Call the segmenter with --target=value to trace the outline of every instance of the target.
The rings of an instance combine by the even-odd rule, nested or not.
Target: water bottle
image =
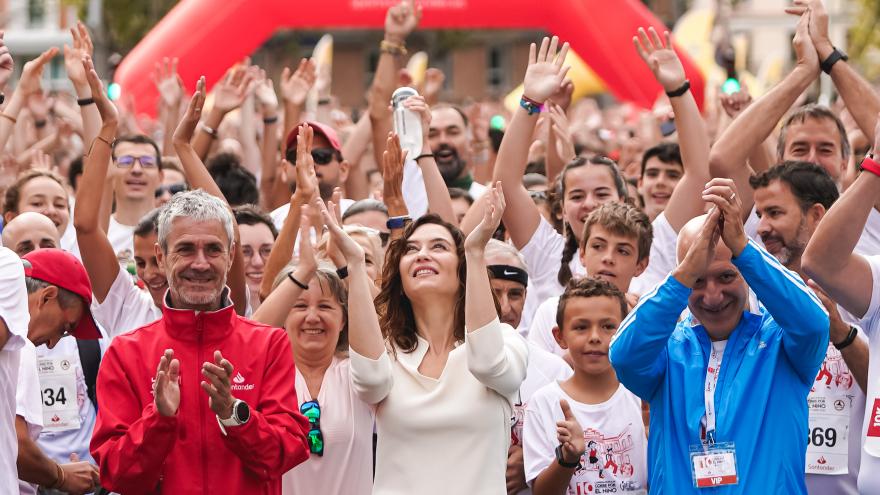
[[[403,102],[411,96],[418,96],[417,91],[409,87],[400,87],[393,93],[392,98],[393,118],[394,130],[399,136],[401,148],[406,151],[408,159],[414,159],[421,154],[423,139],[420,115],[404,107]]]

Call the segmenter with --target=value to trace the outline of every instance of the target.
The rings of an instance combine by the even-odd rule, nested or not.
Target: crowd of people
[[[249,60],[235,65],[208,93],[203,76],[188,99],[173,58],[157,66],[158,118],[146,122],[110,100],[93,63],[91,36],[80,23],[62,54],[75,95],[43,91],[42,73],[57,47],[26,63],[0,114],[2,245],[0,254],[0,493],[536,494],[755,493],[839,494],[880,493],[880,359],[880,284],[880,157],[880,95],[828,38],[828,19],[821,0],[795,0],[787,10],[796,19],[793,68],[769,92],[754,100],[746,89],[697,102],[669,34],[648,27],[632,34],[635,48],[663,90],[655,113],[573,97],[565,41],[549,37],[531,45],[518,108],[511,112],[483,101],[464,108],[439,100],[444,75],[435,69],[403,106],[421,121],[421,154],[403,151],[389,104],[396,88],[413,83],[405,71],[407,37],[418,27],[422,9],[408,0],[389,8],[367,103],[355,122],[340,109],[327,79],[308,58],[282,73],[277,84]],[[840,96],[830,108],[810,102],[811,88],[824,71]],[[0,87],[10,81],[15,59],[0,37]]]

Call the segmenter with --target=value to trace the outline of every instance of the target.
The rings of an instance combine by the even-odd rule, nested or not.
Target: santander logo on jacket
[[[308,458],[308,422],[298,411],[294,382],[295,368],[287,336],[283,330],[254,322],[236,315],[231,305],[214,312],[199,312],[169,308],[166,301],[162,319],[114,339],[105,356],[98,377],[98,393],[101,404],[90,450],[100,466],[102,487],[121,493],[164,493],[187,494],[229,493],[280,493],[282,474]],[[244,425],[225,427],[225,436],[200,384],[204,379],[200,369],[205,362],[212,362],[214,350],[219,350],[233,366],[230,388],[234,397],[249,404],[250,418]],[[160,416],[154,405],[153,387],[158,361],[166,349],[172,349],[180,364],[180,404],[175,417]]]

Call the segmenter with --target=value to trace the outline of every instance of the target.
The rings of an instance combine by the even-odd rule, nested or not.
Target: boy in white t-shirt
[[[560,299],[557,314],[558,326],[553,328],[553,334],[559,345],[568,351],[575,373],[569,380],[552,383],[538,390],[532,397],[527,408],[523,435],[526,478],[536,495],[567,493],[571,495],[593,493],[643,494],[647,492],[647,441],[640,400],[620,384],[608,358],[608,352],[611,338],[628,311],[625,294],[610,282],[590,277],[570,282]]]

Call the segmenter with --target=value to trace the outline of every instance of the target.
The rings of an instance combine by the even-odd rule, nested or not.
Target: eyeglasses
[[[329,148],[316,148],[311,151],[312,157],[316,165],[328,165],[338,153],[335,149]],[[295,164],[296,160],[296,148],[287,149],[286,160],[292,164]]]
[[[155,191],[155,197],[161,197],[166,191],[172,196],[180,192],[186,191],[187,187],[185,183],[176,183],[174,184],[166,185],[162,185],[158,187]]]
[[[317,399],[303,403],[300,407],[300,412],[309,420],[310,428],[308,435],[308,439],[310,448],[310,452],[323,457],[324,449],[324,441],[320,426],[321,409]]]
[[[130,155],[122,155],[117,157],[115,162],[118,167],[127,168],[133,167],[135,162],[136,161],[140,163],[141,167],[146,168],[157,168],[157,161],[155,156],[149,155],[140,156],[138,157]]]
[[[255,251],[250,245],[246,245],[242,247],[242,253],[243,257],[247,260],[251,259],[255,254],[259,254],[259,255],[264,261],[268,260],[272,249],[272,245],[262,245]]]
[[[529,192],[529,196],[534,200],[548,200],[548,196],[547,191],[540,191],[530,190]]]

